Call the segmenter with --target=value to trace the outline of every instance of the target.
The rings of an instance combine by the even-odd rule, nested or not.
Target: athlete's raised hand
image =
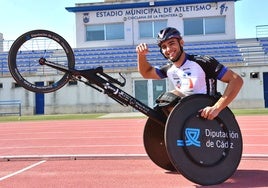
[[[147,44],[146,43],[142,43],[138,45],[137,44],[136,51],[139,55],[145,55],[149,53],[149,49]]]

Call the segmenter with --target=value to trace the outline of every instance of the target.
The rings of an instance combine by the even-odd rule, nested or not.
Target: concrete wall
[[[244,81],[244,84],[240,92],[235,100],[234,100],[229,107],[234,108],[245,108],[243,109],[252,108],[263,108],[265,107],[264,102],[264,97],[263,78],[263,74],[264,72],[268,72],[268,67],[266,66],[261,66],[257,65],[255,66],[236,67],[232,67],[232,71],[233,70],[241,75]],[[259,72],[260,77],[258,78],[250,78],[250,73],[252,72]],[[219,82],[218,89],[219,91],[223,92],[224,88],[225,88],[226,84]]]
[[[141,21],[163,20],[163,19],[167,20],[168,26],[175,27],[181,31],[183,36],[183,19],[188,18],[208,17],[221,16],[226,16],[226,33],[224,34],[203,35],[193,36],[185,36],[184,40],[189,42],[194,41],[199,41],[222,40],[235,39],[235,30],[234,7],[234,2],[220,2],[218,3],[204,3],[185,5],[163,6],[155,6],[143,8],[123,9],[116,9],[117,5],[114,5],[114,9],[110,10],[106,10],[75,12],[76,22],[76,47],[80,48],[85,47],[96,47],[128,45],[134,45],[138,44],[142,42],[151,43],[155,43],[155,39],[140,39],[138,35],[139,31],[138,22]],[[86,26],[92,24],[119,23],[124,22],[125,34],[125,40],[107,41],[97,41],[89,42],[85,40],[86,34]],[[131,11],[148,9],[150,8],[155,9],[155,13],[150,14],[146,14],[146,12],[133,15],[131,15],[127,12]],[[84,23],[83,19],[86,13],[89,21],[88,23]],[[223,3],[226,8],[222,13],[220,7]],[[94,7],[94,4],[90,5]]]

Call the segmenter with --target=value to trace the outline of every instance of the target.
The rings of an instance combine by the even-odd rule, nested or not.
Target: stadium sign
[[[207,4],[188,5],[180,6],[159,7],[150,7],[135,9],[124,9],[112,10],[96,11],[94,17],[98,18],[115,17],[124,17],[124,20],[131,19],[147,19],[156,18],[175,17],[179,16],[181,17],[183,13],[198,12],[215,10],[219,11],[220,14],[222,14],[228,10],[228,8],[225,3],[221,4],[218,8],[218,6],[213,6],[213,4],[209,3]]]

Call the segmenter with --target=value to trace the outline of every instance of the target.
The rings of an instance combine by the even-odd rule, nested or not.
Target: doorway
[[[162,80],[134,80],[134,92],[135,98],[142,102],[144,104],[152,108],[155,104],[155,99],[162,93],[166,91],[166,80],[164,79]]]
[[[44,93],[35,93],[35,114],[40,115],[44,114],[44,108],[45,102]],[[44,82],[36,82],[35,84],[38,86],[44,86]]]
[[[268,108],[268,72],[264,72],[263,75],[263,85],[264,89],[263,87],[264,91],[264,94],[265,108]]]

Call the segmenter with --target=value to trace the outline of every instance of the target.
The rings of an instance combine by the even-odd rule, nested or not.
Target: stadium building
[[[211,55],[222,63],[231,68],[242,76],[244,80],[244,85],[240,93],[230,106],[232,108],[261,108],[268,107],[268,71],[267,64],[268,38],[263,37],[260,32],[260,37],[243,39],[236,39],[235,32],[235,6],[236,0],[194,0],[138,1],[108,0],[104,2],[76,4],[72,7],[66,7],[67,11],[74,14],[76,22],[76,45],[74,49],[77,69],[83,69],[103,66],[105,72],[116,78],[120,78],[118,72],[124,73],[127,81],[123,90],[148,105],[152,107],[157,96],[161,93],[172,88],[168,80],[144,80],[137,71],[137,60],[135,46],[142,42],[148,43],[150,47],[149,62],[156,66],[161,66],[167,62],[159,52],[155,39],[159,30],[167,26],[175,27],[182,32],[185,43],[184,49],[188,54]],[[7,69],[7,56],[8,52],[3,49],[3,42],[0,46],[1,79],[0,84],[1,90],[0,94],[1,100],[21,100],[22,114],[49,114],[72,113],[111,112],[133,111],[132,108],[124,107],[105,95],[81,83],[71,82],[57,92],[46,94],[36,94],[16,86]],[[218,89],[221,93],[225,89],[225,84],[218,82]],[[264,27],[259,26],[259,32]]]

